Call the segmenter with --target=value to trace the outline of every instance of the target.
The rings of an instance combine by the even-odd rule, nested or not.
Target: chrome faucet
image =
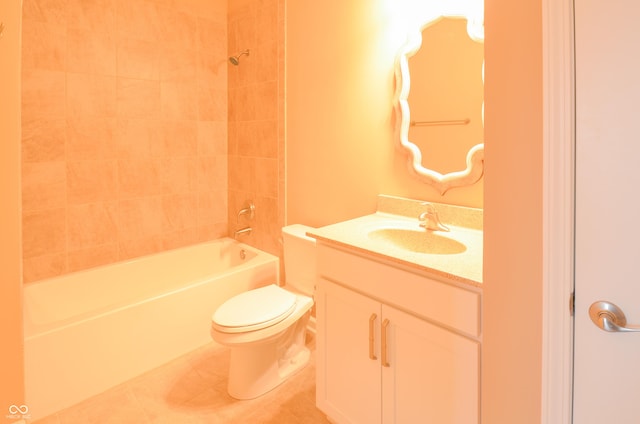
[[[441,223],[438,214],[434,205],[426,202],[421,204],[427,209],[419,215],[418,219],[420,223],[419,225],[427,230],[436,231],[451,231],[448,227]]]
[[[239,222],[240,218],[240,216],[244,215],[248,215],[248,219],[253,219],[255,215],[255,204],[251,201],[249,201],[247,207],[244,208],[239,211],[237,215],[237,222]]]
[[[234,232],[234,238],[236,238],[236,240],[239,235],[250,235],[252,231],[252,228],[250,227],[244,227],[246,228],[239,229]]]

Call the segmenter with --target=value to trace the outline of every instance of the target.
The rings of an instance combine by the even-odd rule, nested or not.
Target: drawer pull
[[[384,367],[388,367],[390,366],[388,361],[387,352],[387,328],[390,322],[389,319],[385,319],[382,324],[381,337],[381,342],[382,362],[382,366]]]
[[[370,316],[369,321],[369,358],[373,360],[377,360],[377,357],[375,356],[374,349],[374,330],[375,320],[377,319],[377,315],[374,313]]]

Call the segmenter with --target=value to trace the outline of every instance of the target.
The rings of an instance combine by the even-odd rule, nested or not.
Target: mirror
[[[396,139],[401,149],[407,153],[410,170],[418,177],[438,190],[442,195],[451,188],[474,184],[482,177],[484,157],[483,130],[483,94],[484,32],[482,19],[476,19],[460,13],[434,16],[409,33],[407,44],[401,49],[396,61],[396,95],[393,100],[396,117]]]

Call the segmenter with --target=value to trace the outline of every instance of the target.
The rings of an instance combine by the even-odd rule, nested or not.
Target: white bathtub
[[[210,342],[210,323],[212,313],[222,302],[241,292],[278,281],[279,258],[228,238],[191,246],[28,284],[24,289],[25,365],[26,404],[33,419],[38,419],[81,401]]]

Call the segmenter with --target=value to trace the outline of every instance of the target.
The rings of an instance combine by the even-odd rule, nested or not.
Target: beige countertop
[[[435,253],[422,253],[399,247],[395,244],[371,235],[374,230],[381,228],[410,228],[419,231],[427,231],[419,227],[419,223],[416,218],[379,211],[375,213],[308,231],[308,235],[325,244],[348,249],[387,261],[394,262],[409,268],[438,277],[478,287],[482,286],[483,232],[478,228],[472,228],[449,224],[446,219],[442,219],[443,223],[449,227],[450,232],[440,231],[432,232],[435,237],[445,241],[454,243],[459,246],[455,241],[465,246],[452,253],[439,254]]]

